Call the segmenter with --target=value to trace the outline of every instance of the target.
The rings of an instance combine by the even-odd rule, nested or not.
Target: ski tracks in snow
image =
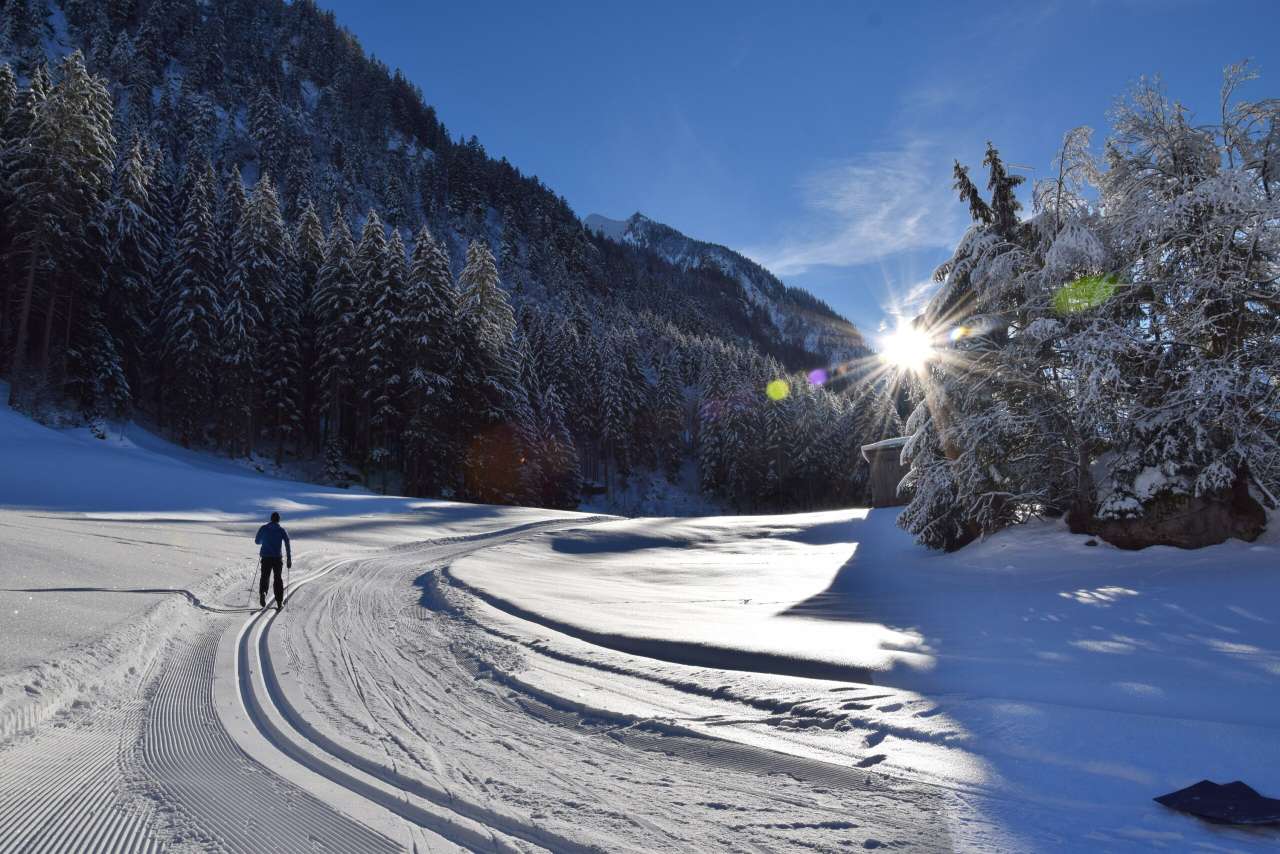
[[[531,652],[495,634],[435,599],[422,574],[479,549],[549,530],[544,523],[467,542],[434,543],[364,559],[347,571],[330,574],[297,593],[298,601],[258,644],[273,661],[284,708],[331,754],[417,795],[434,807],[473,819],[512,843],[561,850],[775,850],[800,847],[822,850],[908,845],[914,850],[947,849],[949,836],[943,824],[926,816],[937,795],[924,787],[869,785],[867,772],[830,773],[833,769],[738,744],[719,749],[706,739],[683,738],[641,726],[632,718],[566,710],[575,704],[540,692],[506,675],[519,672]]]
[[[0,747],[0,849],[22,851],[341,851],[452,850],[520,851],[845,849],[888,847],[947,849],[947,828],[928,816],[934,795],[926,789],[868,784],[866,771],[836,772],[753,748],[685,737],[609,714],[595,714],[511,679],[534,654],[440,602],[422,576],[469,552],[593,519],[559,519],[336,559],[292,583],[284,613],[207,613],[168,644],[136,694],[96,700]]]

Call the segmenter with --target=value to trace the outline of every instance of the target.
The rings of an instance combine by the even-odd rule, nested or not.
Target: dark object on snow
[[[1098,541],[1095,539],[1090,539],[1085,542],[1085,545],[1091,547],[1095,547],[1099,545]]]
[[[1253,542],[1266,528],[1266,511],[1250,494],[1247,478],[1243,475],[1238,477],[1232,487],[1221,492],[1199,496],[1181,496],[1160,495],[1144,502],[1140,514],[1130,518],[1116,519],[1087,518],[1087,514],[1074,509],[1068,516],[1068,524],[1073,533],[1094,535],[1121,549],[1135,550],[1154,545],[1166,545],[1190,549],[1221,543],[1230,538]]]
[[[902,449],[909,437],[896,437],[861,446],[862,457],[870,464],[871,505],[876,508],[902,505],[907,503],[907,498],[899,493],[899,486],[909,470],[901,462]]]
[[[1280,799],[1264,797],[1241,781],[1224,784],[1217,784],[1208,780],[1203,780],[1191,786],[1153,799],[1157,802],[1172,809],[1188,813],[1215,823],[1243,825],[1259,825],[1280,823]]]

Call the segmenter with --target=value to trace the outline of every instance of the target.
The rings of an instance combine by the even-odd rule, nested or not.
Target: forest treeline
[[[0,349],[14,404],[36,411],[44,400],[72,400],[91,421],[143,414],[186,444],[324,462],[325,477],[415,494],[574,507],[584,481],[612,488],[638,470],[664,470],[674,481],[693,464],[703,491],[737,508],[757,510],[828,506],[861,501],[866,481],[858,445],[895,431],[894,415],[875,389],[835,395],[800,372],[821,358],[779,338],[734,282],[712,270],[679,270],[656,255],[589,235],[562,201],[471,141],[452,142],[416,89],[361,53],[354,40],[311,4],[66,1],[63,22],[43,0],[4,0],[6,65],[0,66],[0,247],[4,263]],[[58,26],[85,48],[45,65]],[[245,30],[235,41],[220,38],[234,20]],[[271,43],[263,35],[287,27],[292,37]]]

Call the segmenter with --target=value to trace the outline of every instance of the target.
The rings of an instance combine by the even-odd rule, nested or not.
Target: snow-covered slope
[[[738,284],[749,303],[765,312],[783,340],[796,347],[822,356],[832,364],[851,362],[868,354],[867,346],[856,328],[824,303],[805,291],[787,286],[765,268],[727,247],[691,238],[668,226],[657,222],[637,212],[625,221],[612,219],[596,214],[589,215],[583,222],[589,230],[620,243],[626,243],[654,252],[669,262],[683,269],[714,269]]]
[[[1271,850],[1276,836],[1207,826],[1152,804],[1150,797],[1201,779],[1244,779],[1270,795],[1280,790],[1280,624],[1268,608],[1278,589],[1276,540],[1196,551],[1116,552],[1047,525],[1006,532],[959,555],[926,554],[892,525],[892,512],[857,510],[786,516],[643,520],[403,499],[274,480],[174,447],[130,425],[105,439],[42,427],[0,407],[0,633],[0,850],[436,851],[807,850],[1017,851],[1178,849]],[[284,612],[252,610],[254,527],[275,507],[294,536],[295,558]]]

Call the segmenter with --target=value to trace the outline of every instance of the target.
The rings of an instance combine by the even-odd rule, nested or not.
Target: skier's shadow
[[[28,593],[126,593],[159,595],[164,594],[176,594],[184,596],[192,606],[208,612],[221,613],[236,613],[251,612],[258,610],[251,607],[224,607],[206,604],[190,590],[178,588],[120,588],[77,586],[67,587],[19,588],[3,588],[3,592]]]

